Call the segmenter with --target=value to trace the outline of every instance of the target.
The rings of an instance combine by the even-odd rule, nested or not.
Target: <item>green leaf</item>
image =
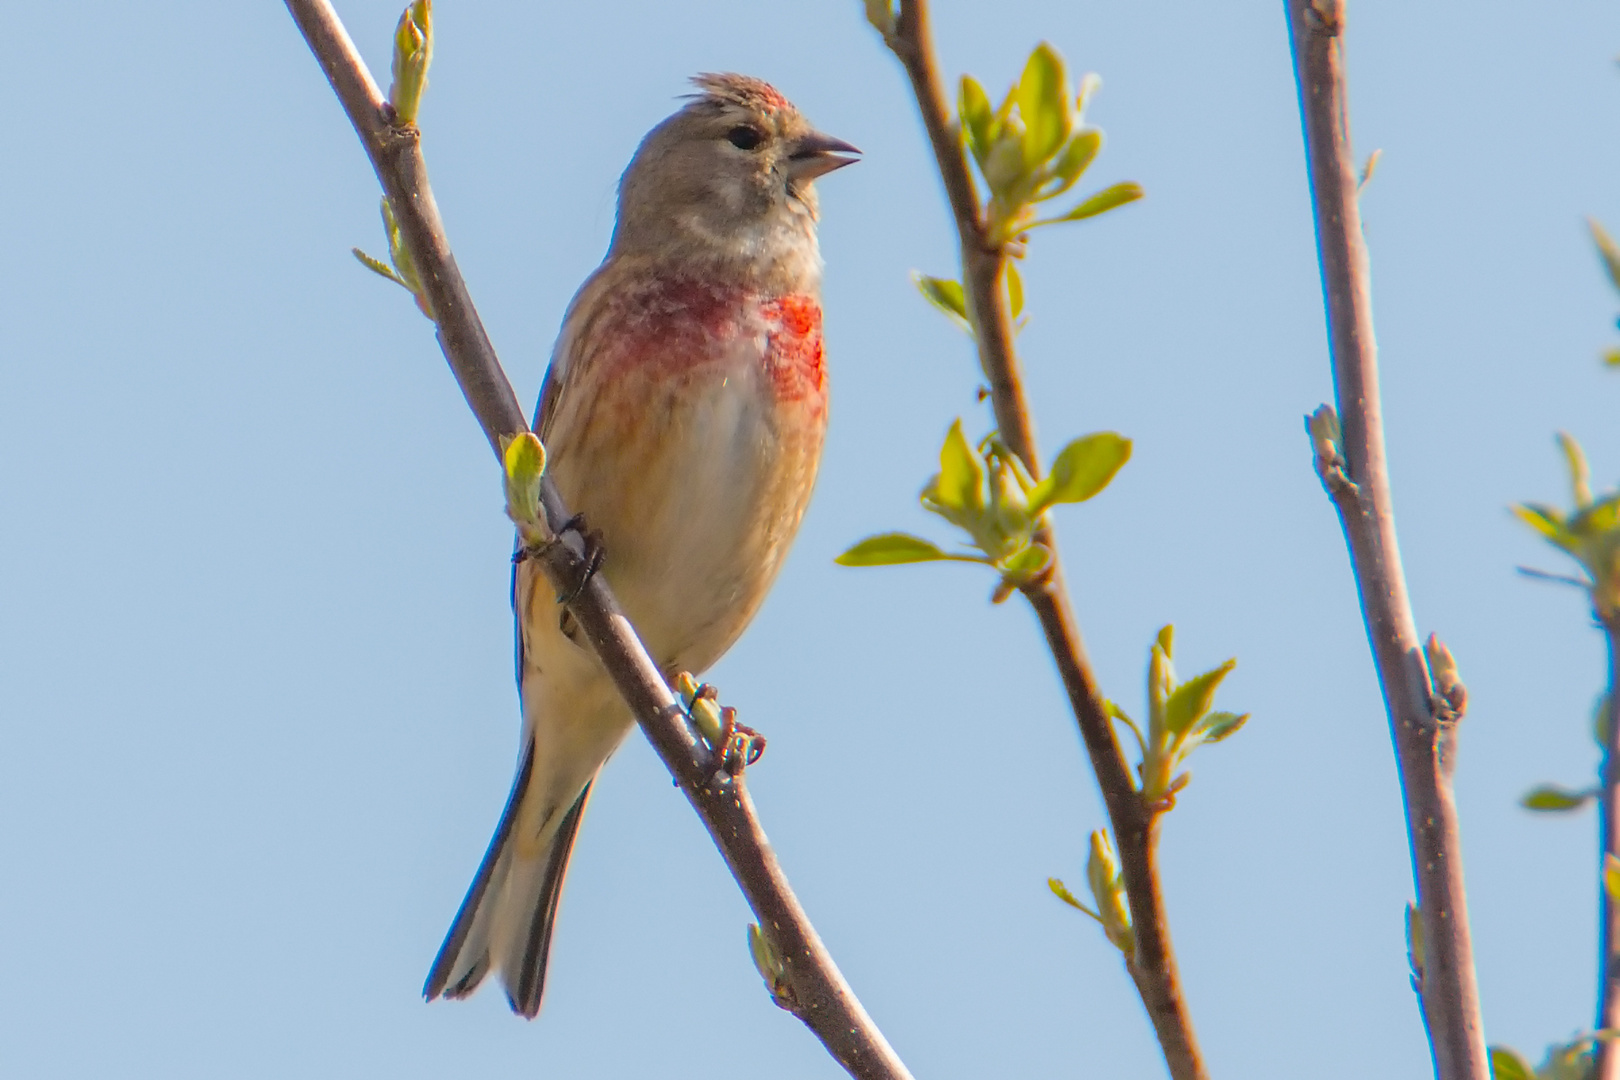
[[[1088,198],[1063,215],[1046,223],[1082,220],[1093,217],[1142,198],[1145,193],[1139,184],[1132,182],[1124,182],[1112,186]]]
[[[912,278],[922,295],[934,306],[948,317],[960,328],[971,335],[972,329],[966,310],[965,295],[961,284],[955,280],[937,278],[913,272]]]
[[[1611,282],[1616,288],[1620,290],[1620,249],[1596,219],[1588,218],[1588,226],[1601,257],[1604,268]]]
[[[1163,652],[1167,659],[1172,657],[1173,653],[1172,648],[1173,644],[1174,630],[1173,624],[1168,624],[1161,628],[1156,636],[1156,643]]]
[[[1556,438],[1561,451],[1565,457],[1575,504],[1579,509],[1589,505],[1592,501],[1589,479],[1589,469],[1584,454],[1576,440],[1565,432],[1558,432]]]
[[[1167,731],[1175,735],[1180,735],[1191,727],[1194,721],[1201,719],[1210,711],[1215,694],[1221,682],[1235,667],[1236,660],[1229,660],[1217,668],[1194,677],[1174,688],[1167,699],[1164,708],[1164,725]]]
[[[1024,292],[1020,274],[1015,265],[1012,261],[1006,261],[1005,268],[1009,305],[1011,317],[1016,320],[1022,312],[1024,304]]]
[[[410,286],[395,272],[393,268],[385,264],[380,260],[366,253],[357,247],[353,247],[351,252],[361,264],[373,272],[409,290]]]
[[[1533,529],[1552,544],[1566,550],[1572,549],[1577,543],[1564,524],[1562,513],[1557,509],[1537,504],[1517,504],[1509,508],[1511,513],[1521,521]]]
[[[1076,503],[1088,500],[1103,490],[1129,459],[1132,445],[1129,440],[1113,432],[1103,432],[1084,436],[1071,442],[1061,450],[1053,462],[1050,473],[1031,490],[1029,500],[1031,515],[1038,515],[1051,506],[1060,503]]]
[[[904,533],[888,533],[870,537],[858,543],[836,558],[835,563],[848,567],[883,566],[946,560],[960,557],[951,556],[927,540]]]
[[[1603,873],[1603,879],[1604,887],[1611,900],[1620,900],[1620,861],[1614,854],[1606,854]]]
[[[996,126],[991,103],[982,86],[970,76],[964,75],[961,79],[958,108],[960,124],[969,150],[982,169],[994,143]]]
[[[1026,169],[1032,170],[1044,162],[1060,148],[1068,137],[1072,122],[1070,111],[1070,95],[1062,57],[1047,43],[1041,42],[1031,54],[1022,73],[1017,89],[1018,108],[1024,123],[1023,156]]]
[[[1202,742],[1212,744],[1222,741],[1240,729],[1249,718],[1249,714],[1240,715],[1227,712],[1211,712],[1198,722],[1195,732]]]
[[[1103,139],[1102,133],[1094,129],[1078,132],[1065,146],[1051,168],[1052,181],[1041,189],[1038,198],[1042,200],[1053,198],[1069,190],[1085,172],[1100,150]]]
[[[1591,789],[1579,791],[1563,788],[1557,785],[1545,784],[1532,789],[1521,798],[1520,803],[1523,808],[1539,812],[1568,812],[1580,809],[1589,801],[1597,797],[1597,792]]]
[[[1507,1047],[1498,1046],[1490,1048],[1489,1058],[1492,1080],[1538,1080],[1535,1071],[1518,1053]]]
[[[1620,367],[1620,348],[1613,348],[1604,352],[1602,356],[1603,363],[1607,366],[1612,367]]]
[[[978,452],[967,442],[959,417],[949,431],[940,451],[940,472],[929,489],[928,496],[932,502],[947,510],[978,512],[985,507],[984,481],[985,471],[984,463]]]
[[[1084,913],[1100,923],[1102,921],[1099,915],[1089,907],[1077,899],[1060,879],[1051,876],[1048,880],[1048,885],[1053,894],[1065,903]]]

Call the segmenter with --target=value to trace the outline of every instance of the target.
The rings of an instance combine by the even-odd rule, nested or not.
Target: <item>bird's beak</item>
[[[860,155],[860,151],[849,143],[818,132],[812,132],[797,140],[788,158],[788,173],[793,182],[807,182],[857,161],[857,157],[846,155]]]

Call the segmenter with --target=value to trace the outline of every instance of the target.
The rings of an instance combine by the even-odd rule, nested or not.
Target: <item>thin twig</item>
[[[851,1075],[866,1080],[909,1080],[910,1075],[846,983],[789,886],[760,825],[742,777],[718,768],[716,757],[697,734],[600,576],[595,576],[568,606],[647,736],[703,820],[782,964],[776,999],[796,1014]],[[367,149],[418,270],[438,324],[440,345],[491,446],[529,429],[457,269],[431,194],[416,128],[392,124],[392,113],[327,0],[284,0]],[[583,575],[585,563],[571,545],[553,542],[539,558],[559,592],[569,592]],[[544,483],[546,516],[554,533],[569,517],[547,478]]]
[[[1203,1080],[1207,1077],[1179,980],[1156,862],[1158,810],[1146,806],[1136,788],[1087,656],[1063,580],[1054,533],[1047,525],[1034,538],[1054,554],[1051,573],[1022,590],[1037,615],[1066,690],[1110,818],[1130,908],[1136,947],[1127,964],[1158,1038],[1173,1080]],[[933,52],[926,0],[900,0],[897,24],[885,40],[907,71],[958,229],[966,303],[1001,438],[1035,478],[1040,476],[1040,463],[1002,278],[1007,257],[1003,249],[989,242],[978,197],[959,136],[946,108],[948,101]]]
[[[1450,776],[1454,763],[1455,721],[1438,717],[1431,701],[1430,675],[1415,626],[1400,561],[1385,458],[1368,267],[1357,202],[1357,178],[1349,140],[1342,38],[1343,0],[1286,0],[1308,161],[1346,473],[1353,484],[1328,486],[1341,518],[1356,577],[1365,623],[1386,703],[1404,796],[1421,923],[1423,967],[1418,989],[1439,1080],[1485,1080],[1489,1075],[1472,955],[1457,817]]]
[[[1608,649],[1609,673],[1606,699],[1602,763],[1600,767],[1600,854],[1598,872],[1600,903],[1600,959],[1598,1007],[1595,1028],[1599,1031],[1620,1029],[1620,905],[1607,887],[1607,870],[1611,859],[1620,854],[1620,691],[1620,613],[1610,612],[1601,617]],[[1609,1038],[1597,1042],[1594,1080],[1620,1080],[1620,1045]]]

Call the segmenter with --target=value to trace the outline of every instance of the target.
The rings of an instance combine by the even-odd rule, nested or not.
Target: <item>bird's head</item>
[[[654,128],[643,141],[621,180],[618,221],[613,242],[614,253],[706,261],[713,259],[755,264],[758,269],[794,257],[816,259],[814,229],[818,208],[813,183],[818,177],[855,161],[856,147],[816,131],[791,103],[765,81],[734,74],[705,74],[693,78],[698,91],[687,105]]]

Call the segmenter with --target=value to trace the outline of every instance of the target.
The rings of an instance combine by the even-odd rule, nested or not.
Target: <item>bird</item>
[[[763,603],[800,525],[818,472],[829,408],[822,329],[816,179],[859,159],[856,147],[815,130],[783,95],[762,79],[726,73],[697,75],[686,104],[647,133],[620,179],[616,222],[605,260],[573,296],[553,351],[533,423],[547,450],[547,470],[566,505],[586,521],[601,553],[600,570],[665,678],[707,670],[736,641]],[[531,1019],[540,1011],[553,926],[572,847],[598,771],[634,726],[634,718],[534,560],[517,559],[512,591],[523,730],[516,777],[493,838],[423,987],[425,999],[468,997],[492,973],[498,974],[513,1012]]]

